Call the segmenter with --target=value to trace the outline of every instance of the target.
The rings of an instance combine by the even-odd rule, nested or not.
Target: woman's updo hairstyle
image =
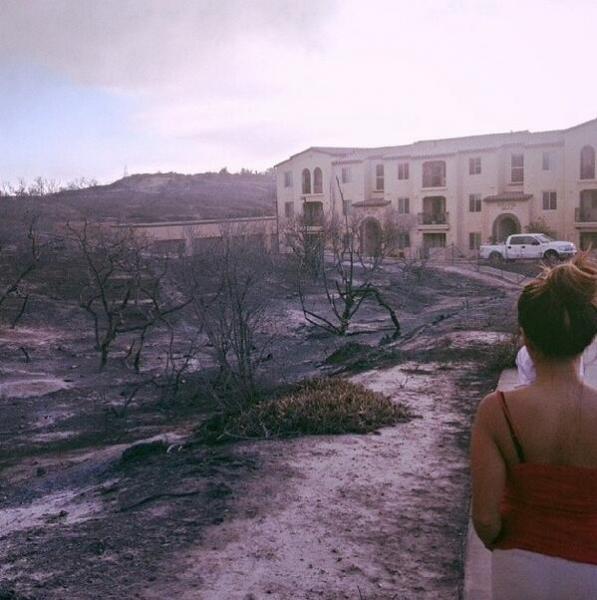
[[[519,323],[531,345],[541,354],[550,358],[570,358],[581,354],[592,341],[597,331],[597,266],[587,253],[580,253],[571,261],[544,270],[543,274],[524,287],[518,302],[518,317]]]

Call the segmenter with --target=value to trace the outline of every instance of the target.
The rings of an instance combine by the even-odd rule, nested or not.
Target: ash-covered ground
[[[427,267],[416,277],[403,273],[399,264],[388,264],[377,279],[387,301],[395,307],[402,326],[402,336],[393,339],[388,315],[373,304],[365,305],[347,336],[339,338],[306,325],[294,287],[280,286],[271,312],[272,344],[263,368],[263,380],[271,389],[313,376],[349,377],[408,405],[415,419],[365,436],[310,437],[207,446],[197,440],[193,431],[215,408],[209,393],[190,394],[188,402],[164,403],[150,388],[142,388],[124,411],[132,375],[122,359],[125,347],[118,347],[105,372],[99,374],[89,322],[75,305],[38,297],[19,327],[0,332],[1,392],[0,599],[195,598],[207,599],[383,598],[458,598],[462,577],[462,550],[467,519],[469,488],[467,459],[470,422],[478,400],[495,384],[503,344],[513,331],[516,287],[484,276],[468,275]],[[149,340],[143,366],[144,374],[159,369],[165,359],[165,339],[157,334]],[[212,367],[209,347],[185,385],[202,389],[202,372]],[[322,292],[313,288],[306,298],[315,309],[326,306]]]

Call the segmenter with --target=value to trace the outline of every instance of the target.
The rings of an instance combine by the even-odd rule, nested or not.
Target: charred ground
[[[205,446],[193,432],[215,409],[204,378],[212,366],[209,346],[184,384],[189,392],[176,402],[165,402],[152,387],[141,390],[124,412],[121,408],[134,375],[123,359],[127,346],[118,343],[107,369],[99,374],[88,320],[74,304],[37,294],[17,329],[5,328],[0,336],[2,367],[2,488],[0,514],[3,536],[0,577],[6,597],[45,599],[78,598],[255,597],[292,598],[297,588],[304,598],[366,598],[454,598],[462,577],[461,542],[466,523],[468,488],[466,461],[469,421],[479,398],[490,388],[503,361],[513,323],[513,289],[427,267],[415,276],[405,273],[399,263],[388,263],[378,275],[378,285],[397,309],[404,329],[400,338],[391,340],[386,315],[371,304],[361,312],[348,337],[339,338],[305,325],[292,283],[273,286],[272,347],[262,367],[263,385],[272,392],[312,376],[349,376],[404,403],[421,418],[382,431],[382,436],[348,436]],[[156,331],[148,342],[142,372],[159,371],[164,360],[165,332]],[[326,306],[320,289],[307,290],[314,305]],[[247,563],[251,538],[259,552]],[[315,496],[323,510],[309,513]],[[325,464],[330,482],[317,471]],[[355,526],[344,530],[352,512]]]

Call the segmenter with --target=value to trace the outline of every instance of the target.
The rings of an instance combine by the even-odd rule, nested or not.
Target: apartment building
[[[429,253],[430,249],[445,248],[462,255],[474,255],[481,243],[503,241],[509,234],[523,232],[532,223],[543,221],[559,238],[573,241],[580,247],[597,246],[597,182],[596,173],[597,119],[565,129],[541,132],[520,131],[516,132],[422,141],[400,146],[373,148],[310,147],[276,165],[279,230],[283,233],[284,223],[298,215],[304,215],[306,224],[315,228],[325,213],[347,214],[359,221],[365,246],[373,252],[380,237],[382,224],[390,210],[401,222],[399,244],[406,253],[420,252]]]

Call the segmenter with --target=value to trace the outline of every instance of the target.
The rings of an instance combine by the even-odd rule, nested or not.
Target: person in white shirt
[[[517,354],[516,362],[518,377],[518,381],[521,386],[531,385],[536,379],[535,366],[526,346],[522,346]],[[591,365],[597,363],[597,337],[586,349],[580,357],[579,372],[581,378],[585,376],[586,368]]]

